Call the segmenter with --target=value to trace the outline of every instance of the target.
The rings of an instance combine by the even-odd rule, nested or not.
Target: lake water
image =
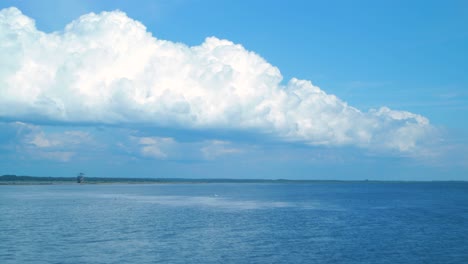
[[[0,263],[254,263],[468,263],[468,183],[375,183],[369,182],[329,183],[276,184],[182,184],[138,185],[94,185],[0,186]]]

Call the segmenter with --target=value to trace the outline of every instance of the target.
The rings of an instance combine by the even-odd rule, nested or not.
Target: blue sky
[[[0,174],[69,176],[85,170],[89,176],[164,177],[418,180],[468,180],[468,124],[464,116],[467,111],[468,93],[468,4],[464,1],[235,1],[182,1],[2,1],[0,17],[0,60]]]

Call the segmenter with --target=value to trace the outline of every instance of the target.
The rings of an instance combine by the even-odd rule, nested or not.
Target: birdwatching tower
[[[77,183],[84,183],[84,173],[80,172],[77,177]]]

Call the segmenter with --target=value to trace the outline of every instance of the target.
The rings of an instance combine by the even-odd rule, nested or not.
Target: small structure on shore
[[[84,183],[84,173],[80,172],[77,177],[77,183]]]

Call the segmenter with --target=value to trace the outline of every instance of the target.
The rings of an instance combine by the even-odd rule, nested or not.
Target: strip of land
[[[308,182],[314,182],[310,180],[290,180],[280,179],[276,180],[260,179],[196,179],[174,178],[132,178],[90,177],[86,177],[82,183],[77,183],[77,177],[46,177],[28,176],[4,175],[0,177],[0,185],[40,185],[63,184],[117,184],[121,183],[130,184],[169,184],[200,183],[268,183],[289,182],[293,183]]]
[[[71,184],[181,184],[214,183],[354,183],[358,182],[375,183],[416,183],[447,182],[453,183],[455,182],[468,184],[468,181],[390,181],[368,180],[302,180],[280,179],[206,179],[172,178],[131,178],[109,177],[85,177],[83,182],[79,183],[77,181],[77,177],[50,177],[28,176],[4,175],[0,177],[0,185],[48,185]]]

